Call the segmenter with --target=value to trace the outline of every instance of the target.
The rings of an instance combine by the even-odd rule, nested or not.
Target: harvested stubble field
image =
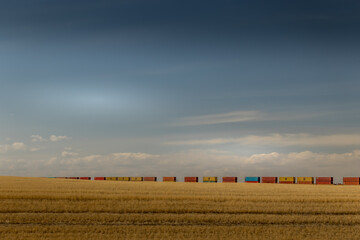
[[[360,186],[333,186],[261,184],[181,183],[121,182],[9,177],[0,177],[0,239],[229,239],[360,239]]]

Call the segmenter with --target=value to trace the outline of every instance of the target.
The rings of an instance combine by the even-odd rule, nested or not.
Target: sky
[[[44,0],[3,0],[0,9],[0,175],[31,176],[202,176],[206,175],[223,176],[359,176],[360,168],[360,80],[360,29],[360,2],[353,0],[293,0],[193,1],[137,0],[72,1]]]

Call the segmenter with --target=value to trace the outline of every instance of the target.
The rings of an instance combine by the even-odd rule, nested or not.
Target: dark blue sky
[[[0,9],[0,123],[0,158],[15,162],[21,159],[55,159],[58,163],[69,157],[82,157],[95,154],[128,153],[146,153],[158,156],[187,152],[196,159],[194,149],[222,151],[233,156],[245,156],[275,152],[284,153],[309,151],[330,154],[343,154],[359,147],[360,121],[359,101],[360,23],[360,2],[356,1],[139,1],[14,1],[2,1]],[[50,145],[50,135],[69,137],[58,146]],[[43,136],[43,141],[31,141],[31,135]],[[58,171],[62,164],[46,171]],[[25,143],[22,148],[12,143]]]

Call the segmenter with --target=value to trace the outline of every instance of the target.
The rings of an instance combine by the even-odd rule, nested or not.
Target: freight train
[[[334,184],[333,177],[245,177],[244,182],[247,183],[259,183],[298,184],[317,184],[330,185]],[[91,180],[116,181],[144,182],[157,182],[159,178],[155,177],[93,177],[95,178],[87,177],[50,177],[48,178],[67,179]],[[343,177],[343,185],[360,185],[360,177]],[[218,183],[218,177],[213,177],[205,176],[201,179],[203,183]],[[238,178],[236,177],[222,177],[222,183],[238,183]],[[162,182],[177,182],[177,177],[162,177]],[[184,177],[184,182],[199,182],[199,177]]]

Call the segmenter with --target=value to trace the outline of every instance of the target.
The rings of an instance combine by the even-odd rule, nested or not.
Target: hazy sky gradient
[[[150,1],[135,0],[127,1],[44,1],[2,1],[0,12],[0,174],[38,176],[81,174],[101,175],[128,174],[132,175],[203,174],[286,174],[339,174],[358,175],[360,160],[358,152],[360,148],[360,93],[360,46],[360,3],[356,1],[296,1]],[[300,168],[293,164],[294,159],[309,168]],[[337,165],[330,159],[335,156],[338,160]],[[254,157],[263,159],[254,162]]]

